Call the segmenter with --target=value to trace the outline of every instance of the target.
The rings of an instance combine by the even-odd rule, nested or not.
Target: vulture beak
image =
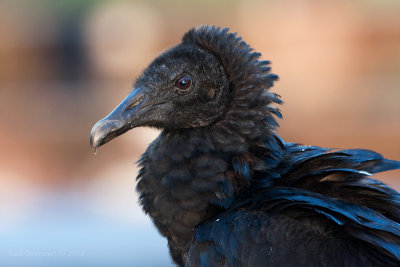
[[[144,113],[150,106],[145,104],[145,95],[140,88],[135,88],[110,114],[101,120],[96,123],[93,127],[90,134],[90,142],[92,147],[96,149],[100,146],[108,142],[116,137],[137,126],[137,124],[140,120],[140,115]]]

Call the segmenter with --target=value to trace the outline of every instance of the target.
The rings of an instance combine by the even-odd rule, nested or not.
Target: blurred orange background
[[[157,135],[157,131],[143,128],[134,129],[103,147],[94,155],[89,143],[89,133],[94,123],[109,113],[132,90],[132,82],[155,56],[179,42],[183,33],[192,27],[201,24],[213,24],[231,28],[272,63],[272,70],[281,77],[273,89],[286,103],[281,107],[284,115],[279,133],[287,141],[336,148],[366,148],[376,150],[388,158],[400,160],[400,2],[393,0],[323,1],[299,0],[267,1],[256,0],[126,1],[87,0],[59,1],[44,0],[28,1],[3,0],[0,4],[0,214],[0,266],[106,266],[110,265],[171,266],[166,243],[139,208],[135,191],[136,161],[147,146]],[[378,174],[379,178],[400,191],[400,171]]]

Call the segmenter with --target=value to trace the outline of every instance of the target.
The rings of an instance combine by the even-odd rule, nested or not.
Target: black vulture
[[[278,77],[270,72],[269,61],[260,60],[261,55],[234,33],[216,26],[200,26],[185,33],[180,44],[166,51],[156,58],[137,80],[132,91],[114,111],[94,125],[90,137],[91,144],[95,149],[132,128],[140,126],[154,127],[162,130],[159,136],[149,146],[138,162],[141,168],[137,177],[137,189],[141,206],[151,218],[161,235],[167,238],[171,258],[179,266],[400,266],[400,194],[372,177],[374,173],[400,168],[400,162],[387,159],[373,151],[361,149],[336,150],[285,142],[276,134],[277,118],[281,118],[280,110],[274,105],[282,103],[280,96],[269,90]]]

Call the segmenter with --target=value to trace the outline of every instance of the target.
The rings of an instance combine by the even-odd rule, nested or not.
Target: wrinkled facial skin
[[[163,103],[159,109],[154,109],[153,119],[143,124],[150,126],[167,129],[176,129],[206,126],[212,123],[223,114],[225,109],[227,100],[224,93],[229,88],[229,83],[224,70],[221,64],[215,56],[198,48],[189,46],[187,47],[178,46],[165,53],[153,61],[136,82],[135,88],[145,88],[148,95],[154,105]],[[191,78],[191,84],[189,88],[185,89],[181,89],[176,86],[177,81],[183,76],[187,76]]]
[[[220,118],[227,108],[229,84],[228,78],[222,65],[214,55],[192,44],[181,44],[165,52],[153,61],[150,65],[137,80],[133,90],[119,106],[106,117],[95,124],[90,135],[90,140],[92,147],[97,148],[132,128],[140,126],[147,126],[170,130],[209,126]],[[182,77],[191,84],[187,88],[180,83]]]

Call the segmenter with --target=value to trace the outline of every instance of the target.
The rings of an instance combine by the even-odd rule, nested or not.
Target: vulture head
[[[140,126],[147,126],[170,130],[215,126],[218,121],[229,121],[229,117],[241,116],[238,114],[229,114],[245,110],[256,109],[260,116],[260,120],[265,119],[265,113],[272,112],[280,117],[279,111],[268,105],[273,102],[280,103],[280,97],[265,90],[272,86],[272,82],[277,79],[277,75],[269,74],[268,61],[258,61],[260,53],[252,52],[251,48],[234,33],[229,33],[227,29],[210,26],[203,26],[191,30],[184,35],[180,44],[164,52],[154,60],[137,80],[131,93],[106,117],[95,124],[91,132],[90,139],[92,147],[96,148],[131,129]],[[249,112],[243,113],[245,121],[249,120]],[[271,119],[272,127],[277,126],[276,122]]]

